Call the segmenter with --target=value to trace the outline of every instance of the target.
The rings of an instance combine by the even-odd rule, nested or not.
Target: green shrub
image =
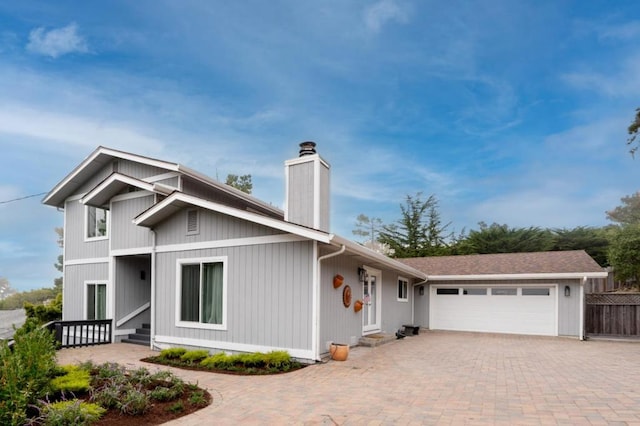
[[[153,381],[153,378],[148,369],[143,367],[134,370],[130,372],[129,377],[131,382],[135,384],[147,385]]]
[[[202,360],[200,364],[205,368],[209,368],[226,369],[232,365],[232,358],[225,353],[224,352],[220,352],[206,358]]]
[[[120,410],[122,414],[133,415],[137,415],[144,414],[151,406],[151,402],[150,398],[143,390],[134,388],[129,388],[122,394],[120,402]]]
[[[191,364],[194,363],[199,362],[209,356],[209,352],[206,350],[192,350],[184,353],[180,358],[181,361]]]
[[[54,392],[85,392],[89,390],[90,384],[90,376],[89,371],[83,369],[78,366],[70,365],[61,367],[63,368],[65,374],[54,378],[50,381],[51,391]]]
[[[183,411],[184,409],[184,404],[181,402],[183,401],[178,401],[166,408],[166,410],[171,412],[174,413],[178,413]]]
[[[264,365],[265,354],[259,352],[254,353],[248,353],[238,354],[233,357],[234,363],[247,368],[254,367],[260,367]]]
[[[49,390],[49,383],[56,370],[55,347],[52,333],[47,330],[37,328],[31,331],[21,330],[14,335],[15,343],[12,351],[6,342],[0,342],[0,424],[23,424],[26,417],[26,410],[31,405],[35,405],[37,401],[45,396]]]
[[[118,408],[120,405],[120,396],[122,387],[115,384],[111,385],[106,385],[94,390],[91,395],[90,400],[98,404],[103,407],[108,408]]]
[[[76,399],[73,400],[63,401],[42,405],[40,420],[44,425],[51,426],[84,425],[88,425],[98,420],[106,411],[105,409],[96,404],[84,402]]]
[[[170,390],[172,389],[162,386],[158,386],[150,392],[150,397],[155,400],[160,402],[165,401],[169,401],[175,398],[175,394]]]
[[[204,392],[200,391],[196,392],[194,392],[190,395],[189,399],[189,403],[192,405],[197,406],[204,406],[208,404],[207,400],[204,395]]]
[[[165,349],[160,352],[159,357],[164,360],[178,359],[188,351],[184,348],[176,347],[178,348],[171,348]]]
[[[267,368],[276,368],[280,369],[291,364],[292,363],[290,354],[285,351],[273,351],[264,355],[264,362]]]
[[[27,302],[23,303],[27,318],[34,318],[38,324],[44,324],[53,321],[58,320],[62,318],[62,293],[58,293],[58,295],[51,301],[47,303],[46,301],[40,304],[35,304]]]

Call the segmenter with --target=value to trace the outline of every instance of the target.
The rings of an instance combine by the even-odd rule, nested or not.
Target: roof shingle
[[[411,258],[397,259],[400,261],[421,271],[430,276],[445,275],[478,275],[501,274],[569,273],[603,272],[603,268],[598,265],[589,254],[582,250],[574,250],[572,251],[560,251],[517,253],[491,254],[483,254]]]

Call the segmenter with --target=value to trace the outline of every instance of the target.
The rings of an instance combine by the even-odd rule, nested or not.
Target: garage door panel
[[[539,295],[523,296],[520,288],[515,296],[509,295],[448,295],[438,294],[434,288],[431,309],[432,314],[431,323],[431,329],[470,331],[545,335],[556,335],[556,305],[555,288],[549,287],[549,295]]]

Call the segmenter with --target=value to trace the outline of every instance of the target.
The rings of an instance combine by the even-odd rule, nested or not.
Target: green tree
[[[608,257],[609,263],[613,266],[616,279],[622,281],[631,281],[640,291],[640,224],[633,224],[624,226],[618,229],[611,240],[610,246],[608,252]]]
[[[363,240],[362,243],[373,242],[377,241],[380,230],[382,226],[382,219],[374,217],[370,217],[364,214],[359,214],[356,219],[355,229],[351,231],[355,235],[362,237]]]
[[[552,230],[553,236],[553,243],[550,249],[555,251],[572,250],[585,250],[599,265],[604,267],[609,266],[607,255],[608,247],[609,249],[608,229],[579,226],[572,229],[561,228]]]
[[[637,108],[635,117],[631,124],[629,125],[628,130],[629,137],[626,144],[630,146],[630,152],[633,157],[638,149],[636,142],[637,137],[640,131],[640,108]]]
[[[234,174],[228,174],[226,180],[226,184],[231,186],[239,190],[251,195],[253,186],[252,183],[252,178],[250,174],[244,175],[239,176]]]
[[[527,252],[545,251],[550,250],[553,244],[553,236],[551,231],[537,227],[521,228],[511,228],[505,224],[502,225],[495,223],[488,226],[483,222],[479,222],[480,230],[471,230],[466,239],[462,240],[456,250],[459,254],[481,254],[504,253]]]
[[[449,225],[442,225],[437,209],[438,201],[434,195],[430,195],[426,200],[422,200],[422,193],[418,192],[415,196],[407,195],[405,205],[400,205],[401,211],[401,217],[396,223],[383,226],[378,238],[379,242],[389,247],[391,255],[400,258],[411,257],[420,257],[434,255],[441,255],[447,252],[446,237],[446,229]]]
[[[616,207],[612,210],[606,212],[607,218],[611,221],[621,225],[636,224],[640,223],[640,191],[635,193],[621,198],[622,205]]]

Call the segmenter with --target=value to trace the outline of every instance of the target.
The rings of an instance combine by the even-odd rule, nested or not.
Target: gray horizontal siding
[[[80,320],[84,319],[84,312],[83,310],[85,305],[84,296],[85,291],[84,286],[85,281],[93,280],[100,281],[106,281],[109,277],[109,263],[100,263],[98,264],[76,265],[65,266],[64,273],[63,298],[63,320]],[[108,287],[108,293],[107,297],[109,297],[110,288]]]
[[[150,194],[148,196],[140,197],[121,201],[113,202],[111,208],[111,231],[110,229],[111,247],[113,250],[120,249],[127,249],[139,247],[148,247],[152,245],[152,238],[150,230],[147,228],[134,225],[132,220],[141,213],[153,205],[154,199],[154,195]]]
[[[157,305],[156,334],[185,338],[307,350],[311,349],[312,275],[312,242],[270,244],[157,254]],[[176,260],[182,258],[195,258],[227,255],[228,280],[227,289],[227,331],[183,328],[175,326],[176,304]]]

